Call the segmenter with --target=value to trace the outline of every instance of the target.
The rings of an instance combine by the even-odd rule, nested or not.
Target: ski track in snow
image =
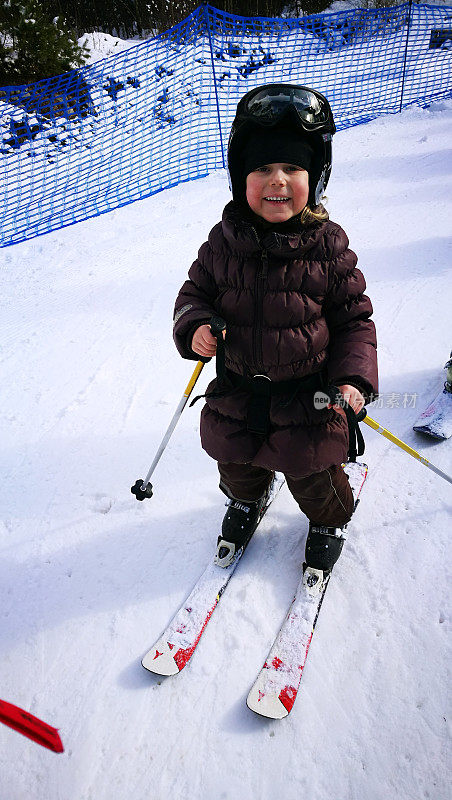
[[[259,719],[247,709],[244,702],[289,606],[299,578],[307,525],[285,487],[269,510],[207,628],[193,660],[179,676],[165,680],[144,672],[139,661],[187,596],[212,554],[224,508],[215,465],[199,448],[199,406],[186,410],[153,479],[154,498],[138,505],[128,488],[145,473],[195,365],[179,359],[171,339],[173,302],[199,247],[229,198],[225,173],[219,172],[97,218],[3,250],[0,342],[2,469],[0,520],[1,696],[59,727],[66,752],[58,757],[3,726],[0,730],[0,800],[164,800],[189,796],[195,799],[324,800],[447,800],[446,756],[448,741],[447,675],[449,663],[447,573],[452,492],[446,483],[364,425],[369,476],[349,537],[328,589],[296,703],[289,718],[281,722]],[[452,100],[356,127],[335,136],[335,165],[328,191],[330,216],[344,226],[366,276],[377,323],[383,408],[369,408],[369,414],[444,470],[451,472],[451,442],[435,443],[414,434],[412,424],[440,387],[450,347],[450,245],[451,193],[448,146]],[[389,395],[417,394],[415,407],[389,404]],[[207,366],[194,393],[201,394],[214,372]]]

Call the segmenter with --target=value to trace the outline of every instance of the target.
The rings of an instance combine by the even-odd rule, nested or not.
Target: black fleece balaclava
[[[244,132],[241,138],[237,143],[233,153],[229,153],[229,170],[234,201],[246,206],[246,178],[248,174],[259,167],[273,163],[284,163],[296,165],[309,172],[312,162],[314,153],[308,141],[294,129],[286,126],[275,126],[271,128],[263,128],[259,126],[253,126],[253,130]]]

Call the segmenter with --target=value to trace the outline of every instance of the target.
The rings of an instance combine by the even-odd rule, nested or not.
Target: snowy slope
[[[86,49],[87,53],[87,58],[84,64],[92,64],[98,61],[118,54],[140,43],[140,39],[135,39],[125,40],[103,32],[95,31],[96,32],[86,33],[78,39],[79,46]]]
[[[200,449],[198,435],[199,406],[186,411],[154,478],[154,498],[139,505],[130,493],[129,486],[145,473],[194,366],[179,359],[171,339],[173,301],[197,250],[229,198],[225,173],[219,172],[135,204],[0,252],[2,281],[0,302],[1,428],[0,542],[1,696],[59,727],[66,750],[58,757],[1,725],[0,730],[0,800],[182,800],[254,800],[365,800],[447,800],[446,748],[448,743],[447,672],[447,569],[452,493],[449,485],[365,427],[370,474],[364,495],[326,597],[296,705],[287,721],[273,723],[253,716],[244,701],[286,611],[299,578],[307,525],[286,489],[275,502],[209,624],[192,663],[177,678],[158,680],[142,670],[139,660],[189,592],[211,555],[224,509],[214,464]],[[371,415],[446,471],[452,471],[451,442],[435,444],[415,436],[410,426],[441,385],[443,364],[451,348],[450,220],[452,216],[449,143],[452,102],[443,102],[340,132],[335,138],[335,164],[329,189],[331,217],[344,225],[366,275],[378,330],[383,407],[370,410]],[[200,379],[200,393],[214,372],[211,364]]]

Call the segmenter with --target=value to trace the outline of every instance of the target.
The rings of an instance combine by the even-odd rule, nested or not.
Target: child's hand
[[[364,397],[358,389],[353,386],[349,385],[343,385],[338,387],[344,399],[351,407],[356,414],[364,407],[365,403]],[[335,410],[339,408],[339,406],[334,406]]]
[[[210,324],[204,324],[197,329],[193,335],[191,347],[194,352],[203,357],[213,357],[216,352],[217,342],[216,338],[211,334]],[[223,338],[225,338],[226,331],[223,331]]]

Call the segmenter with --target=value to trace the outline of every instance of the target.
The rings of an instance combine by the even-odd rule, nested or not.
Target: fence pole
[[[401,113],[403,105],[403,99],[405,78],[406,70],[407,54],[409,38],[411,22],[411,18],[412,6],[413,5],[412,0],[409,0],[409,11],[407,25],[407,31],[405,48],[403,70],[402,78],[401,95],[400,102],[399,113]]]
[[[220,140],[221,151],[223,167],[226,169],[226,165],[224,155],[224,150],[222,134],[221,127],[221,121],[220,114],[218,93],[215,70],[214,61],[214,57],[211,36],[210,26],[209,21],[209,7],[208,3],[204,3],[204,9],[208,34],[210,51],[211,55],[211,60],[213,75],[215,92],[217,112]]]

